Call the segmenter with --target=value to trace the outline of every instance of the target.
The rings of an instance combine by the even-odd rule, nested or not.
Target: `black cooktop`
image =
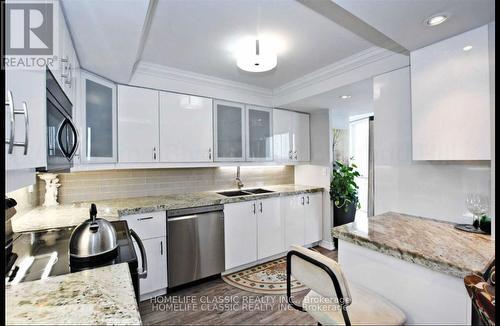
[[[126,263],[137,262],[137,258],[126,221],[115,221],[111,222],[117,233],[117,239],[118,249],[116,257],[110,259],[83,263],[70,260],[69,249],[70,237],[74,227],[70,227],[54,229],[36,232],[23,233],[14,235],[14,239],[12,251],[17,257],[6,276],[6,284],[12,284],[43,279],[49,277],[66,274],[92,268],[121,263]]]

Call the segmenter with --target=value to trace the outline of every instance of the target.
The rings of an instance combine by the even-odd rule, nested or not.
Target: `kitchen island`
[[[471,324],[471,302],[464,287],[463,276],[472,273],[481,273],[495,254],[494,243],[490,236],[463,232],[455,229],[451,223],[392,212],[388,212],[374,217],[363,219],[332,229],[332,236],[339,239],[339,247],[338,260],[349,282],[358,283],[371,289],[392,301],[406,313],[408,324]]]
[[[141,325],[141,319],[135,297],[128,265],[124,263],[77,272],[30,282],[6,285],[5,297],[6,301],[6,325],[44,324],[51,325],[67,324],[90,325]]]

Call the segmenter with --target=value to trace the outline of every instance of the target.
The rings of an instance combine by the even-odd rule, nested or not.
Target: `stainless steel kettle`
[[[97,212],[96,204],[91,204],[90,211],[90,218],[79,225],[72,232],[70,240],[70,257],[78,259],[96,259],[105,256],[111,256],[116,255],[117,247],[117,240],[116,231],[111,223],[104,219],[96,218]]]

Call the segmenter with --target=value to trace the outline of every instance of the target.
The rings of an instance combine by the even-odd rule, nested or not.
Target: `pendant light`
[[[239,53],[237,60],[237,66],[241,69],[245,71],[254,72],[263,72],[271,70],[277,66],[277,55],[272,51],[268,48],[262,46],[259,39],[255,39],[255,47],[253,47],[252,51],[246,51],[246,53]]]
[[[271,70],[277,66],[277,56],[275,51],[273,51],[272,44],[271,42],[267,42],[260,39],[261,4],[259,0],[257,3],[257,35],[256,39],[249,39],[237,56],[237,66],[244,71],[253,72],[263,72]]]

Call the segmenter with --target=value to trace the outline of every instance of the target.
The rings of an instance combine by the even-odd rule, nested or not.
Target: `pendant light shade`
[[[271,70],[276,67],[277,63],[277,55],[267,47],[263,47],[258,38],[255,42],[254,46],[248,48],[240,53],[237,58],[237,66],[241,69],[245,71],[254,72],[263,72]]]

